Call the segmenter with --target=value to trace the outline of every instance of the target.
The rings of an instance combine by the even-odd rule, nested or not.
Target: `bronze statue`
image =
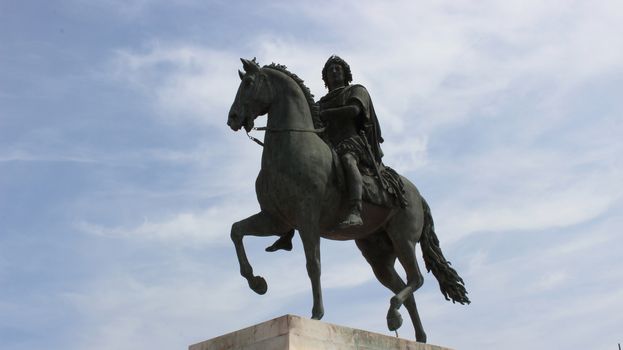
[[[415,257],[415,244],[421,243],[425,265],[437,279],[445,299],[464,304],[469,302],[463,281],[442,254],[428,205],[411,182],[381,163],[380,129],[368,94],[361,85],[348,86],[352,79],[347,64],[335,55],[328,60],[322,73],[330,92],[317,105],[302,80],[281,65],[271,64],[261,68],[255,61],[241,59],[245,72],[240,72],[241,82],[226,123],[235,131],[243,128],[248,132],[253,129],[254,121],[260,115],[268,115],[265,137],[261,168],[256,181],[256,192],[261,211],[232,225],[231,235],[239,261],[241,275],[246,278],[251,289],[260,294],[267,292],[267,284],[264,278],[254,275],[242,242],[244,235],[283,237],[266,250],[291,249],[290,239],[295,229],[299,232],[304,248],[313,295],[312,319],[321,319],[324,313],[320,280],[320,238],[339,240],[354,240],[380,282],[396,294],[391,298],[387,317],[388,329],[397,330],[403,321],[398,310],[404,304],[414,325],[417,341],[426,342],[426,335],[421,324],[413,294],[424,282]],[[403,281],[393,267],[397,258],[407,273],[407,283]]]

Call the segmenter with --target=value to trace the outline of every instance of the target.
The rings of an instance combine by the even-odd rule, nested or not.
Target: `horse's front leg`
[[[320,320],[324,314],[324,310],[320,278],[321,273],[320,250],[320,232],[317,221],[300,229],[299,231],[305,252],[307,272],[311,282],[312,288],[313,298],[312,319]]]
[[[250,288],[258,294],[264,294],[267,290],[267,284],[264,278],[260,276],[254,276],[252,267],[248,260],[243,243],[243,237],[247,235],[258,236],[270,236],[287,231],[292,228],[276,219],[269,214],[263,211],[237,222],[232,225],[231,234],[231,238],[234,244],[240,266],[240,273],[248,282]]]

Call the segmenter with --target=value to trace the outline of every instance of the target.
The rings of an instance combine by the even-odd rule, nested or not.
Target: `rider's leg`
[[[340,227],[344,227],[362,225],[363,223],[361,216],[362,202],[362,177],[358,168],[357,159],[352,153],[348,152],[341,156],[342,163],[346,179],[347,185],[349,204],[349,210],[346,217],[337,225]]]
[[[276,241],[270,246],[265,249],[268,252],[273,252],[281,249],[284,250],[288,251],[292,250],[292,241],[294,234],[294,229],[293,229],[289,231],[280,236],[278,240]]]

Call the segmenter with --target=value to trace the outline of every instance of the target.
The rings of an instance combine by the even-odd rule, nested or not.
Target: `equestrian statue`
[[[272,63],[261,68],[255,60],[241,59],[245,72],[238,71],[241,81],[226,122],[234,132],[244,128],[248,134],[253,129],[266,131],[264,142],[248,136],[263,146],[261,168],[255,183],[260,212],[232,225],[231,235],[240,265],[240,272],[253,291],[263,295],[268,290],[264,277],[255,275],[246,255],[243,240],[244,236],[278,236],[278,240],[265,250],[291,249],[294,230],[298,231],[304,248],[307,272],[311,281],[313,298],[312,319],[321,319],[324,313],[320,276],[320,237],[335,240],[354,240],[379,281],[396,295],[391,298],[387,318],[388,329],[395,332],[402,324],[402,318],[398,310],[402,305],[406,307],[414,327],[417,342],[426,342],[426,336],[417,309],[413,293],[423,285],[423,278],[415,256],[415,245],[420,243],[426,268],[438,279],[441,292],[447,300],[464,304],[470,304],[463,280],[444,257],[436,235],[429,206],[412,183],[381,162],[383,155],[380,145],[383,141],[379,124],[370,96],[362,85],[352,84],[352,75],[349,65],[336,55],[329,57],[322,71],[322,77],[329,92],[316,103],[301,79],[282,65]],[[254,128],[254,119],[267,113],[267,127]],[[397,258],[406,273],[406,284],[393,267]]]

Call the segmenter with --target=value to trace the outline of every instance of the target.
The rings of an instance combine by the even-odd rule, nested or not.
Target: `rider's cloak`
[[[339,107],[353,103],[358,104],[361,109],[360,115],[356,118],[358,130],[363,130],[374,157],[374,161],[378,164],[382,164],[383,153],[379,144],[384,141],[381,135],[381,129],[370,96],[365,87],[359,84],[354,84],[333,90],[319,100],[321,108],[332,108]]]

